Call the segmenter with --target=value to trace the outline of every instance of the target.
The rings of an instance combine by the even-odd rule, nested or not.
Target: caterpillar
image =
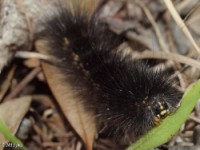
[[[109,135],[115,135],[122,138],[124,134],[128,133],[133,141],[137,140],[140,136],[144,134],[156,125],[159,125],[162,119],[163,119],[176,110],[182,95],[173,85],[166,73],[160,70],[155,70],[149,65],[143,61],[135,60],[129,55],[123,55],[122,53],[121,44],[126,40],[123,36],[118,35],[111,31],[105,23],[98,17],[99,11],[94,11],[98,0],[69,0],[65,2],[67,5],[60,8],[57,13],[46,19],[44,26],[44,30],[36,37],[45,41],[46,48],[45,52],[59,61],[53,64],[65,78],[62,79],[62,84],[70,86],[73,90],[73,94],[80,98],[80,103],[83,103],[84,108],[90,111],[94,115],[97,129],[100,130],[103,123],[104,125],[103,132]]]

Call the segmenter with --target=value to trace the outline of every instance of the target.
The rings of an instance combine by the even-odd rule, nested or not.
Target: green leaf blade
[[[159,126],[155,127],[137,141],[131,145],[129,146],[127,150],[149,150],[159,146],[165,143],[175,135],[178,131],[182,125],[187,119],[193,109],[196,104],[197,100],[200,99],[200,80],[198,80],[198,81],[190,86],[186,91],[181,101],[181,105],[174,114],[173,114],[169,116],[165,119],[162,122]]]

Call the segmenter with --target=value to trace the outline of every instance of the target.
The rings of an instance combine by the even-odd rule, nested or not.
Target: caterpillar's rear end
[[[162,119],[175,110],[181,97],[181,93],[177,89],[173,87],[167,76],[162,72],[158,70],[156,71],[146,64],[140,61],[133,60],[128,55],[122,56],[118,51],[120,46],[124,41],[123,37],[112,32],[108,28],[106,24],[101,21],[98,17],[99,12],[95,11],[98,1],[96,0],[70,0],[65,2],[66,6],[62,6],[55,15],[47,19],[45,25],[45,29],[39,36],[44,42],[43,52],[53,56],[57,61],[53,64],[59,71],[59,73],[65,76],[62,80],[62,84],[69,86],[73,89],[71,94],[80,99],[78,103],[82,103],[85,109],[92,113],[90,113],[95,119],[95,123],[98,130],[99,131],[102,124],[104,125],[104,132],[122,139],[128,132],[133,142],[155,125],[159,124]]]

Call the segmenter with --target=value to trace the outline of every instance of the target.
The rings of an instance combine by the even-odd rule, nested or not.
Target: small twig
[[[35,58],[45,60],[50,60],[51,58],[52,57],[44,54],[43,54],[35,52],[20,51],[17,51],[15,55],[15,57],[20,58]]]
[[[4,81],[5,82],[1,83],[0,90],[0,103],[1,101],[6,94],[10,86],[11,82],[12,79],[16,69],[16,68],[15,64],[9,71],[7,75],[4,79]]]
[[[194,121],[200,124],[200,119],[194,116],[190,115],[189,118]]]
[[[183,67],[179,70],[177,70],[174,74],[170,76],[170,80],[174,79],[176,77],[190,67],[187,65]]]
[[[169,143],[168,146],[174,146],[174,144],[175,144],[177,139],[179,135],[179,133],[178,133],[174,136],[173,137]]]
[[[185,35],[192,44],[198,53],[200,54],[200,49],[194,40],[191,34],[186,26],[184,22],[181,18],[180,15],[179,15],[174,7],[174,6],[171,0],[164,0],[165,3],[170,13],[179,27],[180,27]]]
[[[177,11],[180,12],[186,8],[191,2],[193,0],[182,0],[184,1],[179,1],[181,2],[177,4],[176,7]]]
[[[200,69],[200,62],[196,60],[192,59],[188,57],[173,53],[169,53],[157,51],[151,51],[147,50],[145,51],[140,54],[136,56],[137,55],[133,55],[133,58],[136,59],[162,59],[173,60],[173,61],[189,65],[197,68]]]
[[[156,23],[155,18],[154,20],[153,16],[149,10],[142,1],[138,0],[136,2],[143,10],[149,20],[152,25],[154,29],[158,40],[161,48],[163,50],[166,52],[169,52],[169,50],[166,45],[163,38],[160,30]]]
[[[200,7],[200,5],[196,5],[196,6],[192,8],[184,18],[185,19],[183,19],[185,23],[189,17]]]
[[[5,101],[13,98],[28,84],[41,70],[41,69],[42,68],[38,67],[34,69],[21,81],[9,95],[5,97],[4,101],[5,99]]]
[[[179,80],[180,86],[182,89],[182,91],[185,91],[187,86],[186,85],[186,84],[183,78],[182,74],[179,74],[177,75]]]

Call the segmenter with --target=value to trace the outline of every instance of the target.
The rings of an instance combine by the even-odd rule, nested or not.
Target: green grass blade
[[[183,124],[187,119],[194,107],[198,99],[200,99],[200,80],[198,80],[198,81],[190,86],[186,91],[182,99],[181,104],[181,105],[175,113],[169,116],[165,119],[162,122],[159,126],[155,127],[137,141],[131,145],[129,146],[127,150],[149,150],[159,146],[165,143],[170,139],[171,139],[173,135],[175,135]]]
[[[19,149],[26,150],[26,149],[23,145],[21,141],[14,136],[9,130],[3,121],[0,120],[0,132],[10,141],[15,145],[17,149]],[[7,144],[5,143],[0,143],[3,144]]]

